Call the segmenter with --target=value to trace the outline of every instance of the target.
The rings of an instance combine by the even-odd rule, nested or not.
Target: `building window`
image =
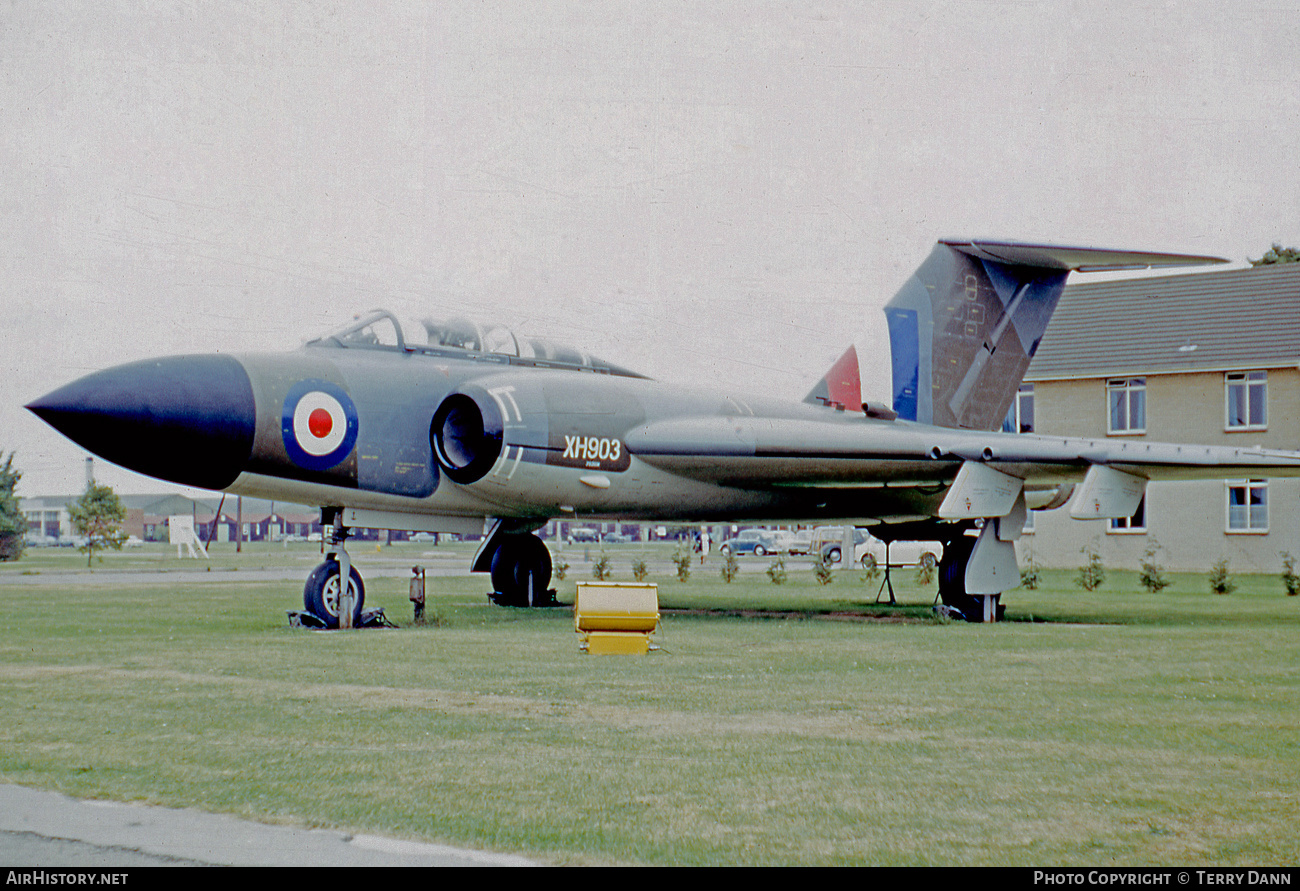
[[[1145,433],[1145,404],[1146,382],[1144,377],[1131,379],[1115,379],[1107,381],[1108,417],[1108,434],[1136,434]]]
[[[1254,371],[1239,373],[1229,373],[1225,375],[1226,406],[1226,429],[1231,430],[1264,429],[1267,425],[1267,371]]]
[[[1018,433],[1034,433],[1034,385],[1030,383],[1022,383],[1006,414],[1001,428],[1003,432]]]
[[[1130,517],[1124,518],[1114,518],[1110,519],[1109,531],[1116,533],[1127,533],[1131,532],[1138,533],[1146,531],[1145,512],[1145,498],[1143,498],[1134,514]]]
[[[1227,486],[1227,532],[1267,533],[1268,529],[1268,485],[1266,480],[1240,480],[1229,482]]]
[[[1034,385],[1030,383],[1022,383],[1018,390],[1015,403],[1016,415],[1016,433],[1034,433]]]

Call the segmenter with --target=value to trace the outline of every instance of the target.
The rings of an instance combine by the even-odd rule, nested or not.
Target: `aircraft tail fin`
[[[1228,262],[1222,258],[1048,246],[1006,242],[943,240],[885,308],[890,338],[893,381],[893,408],[900,418],[947,427],[992,430],[1000,427],[1052,315],[1071,271],[1099,271]]]

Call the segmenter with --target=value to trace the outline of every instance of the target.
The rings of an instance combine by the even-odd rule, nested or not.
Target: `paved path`
[[[451,847],[335,831],[269,825],[188,809],[164,808],[105,801],[82,801],[61,794],[12,785],[0,785],[0,865],[34,867],[253,866],[514,866],[538,865],[521,857],[456,849]]]

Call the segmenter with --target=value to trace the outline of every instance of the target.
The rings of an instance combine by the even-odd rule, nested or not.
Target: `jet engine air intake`
[[[503,445],[503,420],[500,412],[492,399],[477,399],[465,393],[454,393],[445,398],[434,415],[430,430],[430,438],[436,459],[448,478],[459,484],[468,484],[478,481],[490,471],[500,456]]]

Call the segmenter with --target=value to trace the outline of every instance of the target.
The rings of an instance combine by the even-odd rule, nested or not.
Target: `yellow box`
[[[659,621],[656,583],[582,582],[577,584],[577,596],[574,610],[575,630],[579,632],[609,631],[649,633],[654,631]]]
[[[634,632],[604,632],[598,631],[586,634],[587,652],[591,655],[646,655],[649,650],[649,634]]]
[[[659,617],[656,584],[644,583],[585,582],[577,584],[577,596],[574,609],[575,631],[582,636],[589,654],[646,654],[649,650],[649,636],[657,628]]]

